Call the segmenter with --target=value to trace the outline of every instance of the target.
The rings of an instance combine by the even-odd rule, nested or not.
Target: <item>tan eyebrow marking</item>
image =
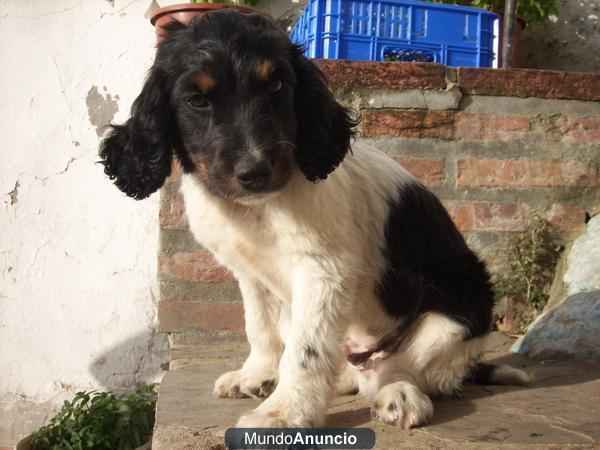
[[[268,81],[270,76],[273,65],[271,61],[267,60],[265,60],[259,63],[258,62],[256,69],[256,73],[259,79],[264,81]]]
[[[196,85],[205,93],[213,89],[215,85],[215,80],[210,73],[206,72],[207,71],[202,71],[196,75],[193,79]]]

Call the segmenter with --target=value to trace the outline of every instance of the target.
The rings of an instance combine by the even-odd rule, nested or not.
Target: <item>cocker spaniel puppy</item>
[[[123,125],[112,126],[99,151],[107,174],[125,194],[141,200],[160,188],[170,173],[173,153],[183,167],[182,190],[192,233],[237,277],[243,295],[247,335],[252,350],[241,369],[223,374],[215,383],[214,394],[221,397],[268,396],[259,407],[243,416],[237,425],[247,427],[322,426],[333,393],[360,393],[372,399],[372,417],[407,429],[430,421],[434,410],[429,396],[454,393],[468,377],[480,382],[524,383],[529,377],[520,370],[477,363],[492,317],[493,296],[486,267],[470,250],[437,198],[408,172],[379,151],[361,144],[351,145],[355,121],[330,93],[321,73],[273,23],[261,16],[224,10],[207,14],[186,26],[173,22],[167,38],[158,45],[155,62],[131,111],[131,118]]]

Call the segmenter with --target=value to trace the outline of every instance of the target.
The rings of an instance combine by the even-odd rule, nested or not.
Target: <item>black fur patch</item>
[[[305,354],[308,359],[317,359],[319,356],[318,352],[311,346],[306,346],[304,352],[305,350]]]
[[[269,379],[264,381],[258,386],[253,387],[249,389],[250,393],[258,397],[268,397],[272,393],[275,388],[277,383],[275,379]]]
[[[142,91],[133,104],[131,111],[131,118],[123,125],[111,125],[109,132],[101,144],[100,153],[104,167],[104,171],[121,191],[138,200],[145,198],[160,188],[171,171],[172,152],[177,143],[172,134],[172,126],[167,112],[168,93],[165,89],[163,75],[159,69],[153,69],[149,75]]]
[[[470,383],[483,385],[500,384],[493,381],[493,375],[496,369],[496,366],[492,364],[482,363],[478,363],[471,368],[469,374],[465,377],[464,381]]]
[[[306,345],[303,350],[303,354],[301,357],[300,364],[302,368],[307,369],[312,361],[318,359],[319,355],[315,348],[309,345]]]
[[[392,201],[385,230],[387,267],[377,287],[377,294],[385,309],[391,316],[406,318],[402,326],[404,332],[399,334],[405,337],[407,328],[425,312],[436,312],[446,315],[467,328],[470,337],[481,336],[490,330],[494,300],[489,275],[484,264],[468,247],[440,201],[425,187],[418,182],[400,186],[397,197]]]
[[[349,111],[337,103],[327,86],[324,75],[316,66],[302,55],[303,51],[302,47],[296,47],[292,61],[298,80],[295,95],[295,107],[298,124],[296,160],[301,170],[309,181],[323,179],[339,165],[350,148],[351,140],[354,135],[353,129],[359,121],[352,117]]]

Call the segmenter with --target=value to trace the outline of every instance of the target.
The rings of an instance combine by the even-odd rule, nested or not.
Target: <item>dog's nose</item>
[[[271,163],[267,160],[261,160],[249,163],[247,162],[238,164],[234,170],[234,174],[239,182],[245,189],[254,190],[258,190],[264,188],[271,181],[272,168]]]

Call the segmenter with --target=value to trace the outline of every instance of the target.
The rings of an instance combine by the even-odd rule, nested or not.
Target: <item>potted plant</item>
[[[246,13],[258,12],[251,7],[259,3],[260,0],[210,0],[203,2],[192,0],[189,3],[179,4],[168,6],[151,11],[150,18],[151,23],[155,26],[157,37],[160,40],[165,34],[163,27],[170,22],[174,20],[187,24],[195,17],[217,9],[228,8],[233,8]]]
[[[65,401],[60,411],[47,424],[23,439],[16,445],[16,450],[76,449],[87,448],[113,450],[145,450],[149,449],[155,418],[157,395],[156,384],[138,387],[135,392],[128,395],[118,395],[111,392],[85,391],[77,393],[71,402]]]
[[[517,67],[519,61],[520,39],[521,33],[527,24],[541,23],[558,14],[558,9],[556,0],[518,0],[517,15],[517,22],[520,24],[514,28],[513,44],[514,49],[513,56],[513,67]],[[504,38],[503,33],[504,25],[503,21],[505,4],[505,0],[432,0],[444,3],[457,4],[465,6],[473,6],[488,9],[500,14],[499,35],[499,42],[502,43]]]

